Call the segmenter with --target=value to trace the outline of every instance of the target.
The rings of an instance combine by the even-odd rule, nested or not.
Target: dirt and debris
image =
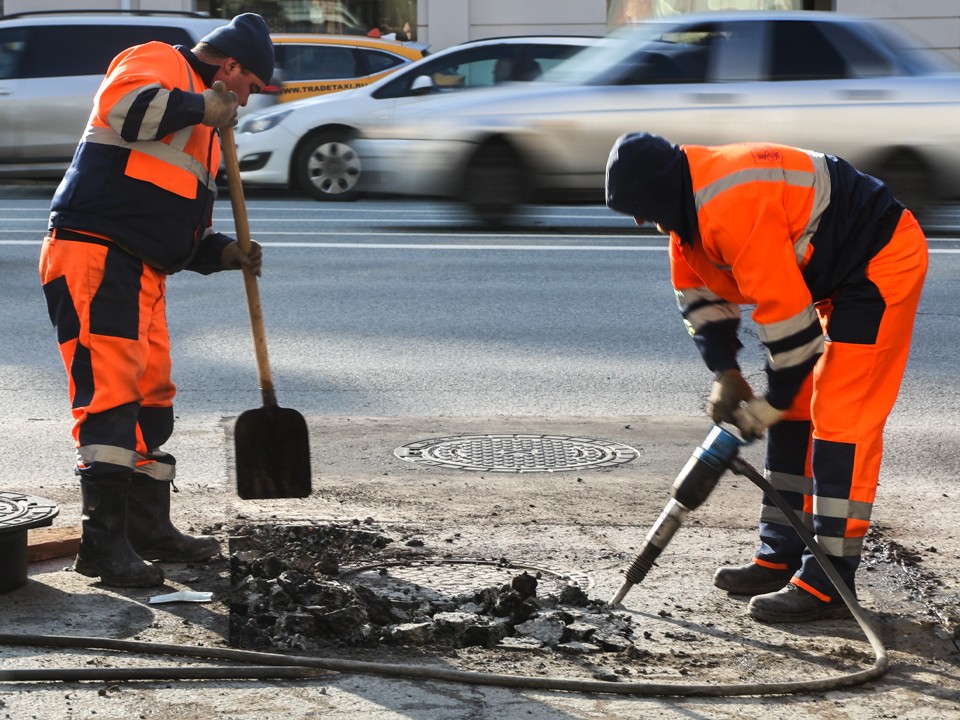
[[[583,676],[616,681],[646,678],[716,677],[727,682],[779,681],[783,664],[760,662],[750,652],[732,660],[721,638],[732,631],[747,638],[779,636],[782,647],[770,646],[774,656],[810,642],[811,656],[822,655],[821,672],[852,672],[870,665],[873,652],[849,623],[836,626],[837,637],[826,639],[822,624],[791,633],[730,617],[725,631],[702,618],[708,606],[729,604],[722,593],[698,606],[693,599],[667,593],[663,606],[647,615],[611,608],[591,586],[591,579],[560,570],[527,566],[506,557],[467,558],[447,548],[443,535],[427,541],[411,526],[382,526],[370,519],[348,522],[242,525],[227,529],[230,539],[229,642],[239,648],[407,662],[414,658],[455,663],[458,667],[480,671],[497,670],[530,675]],[[871,530],[864,555],[864,589],[902,590],[913,607],[927,597],[927,611],[915,628],[896,606],[874,613],[883,632],[896,634],[902,643],[927,648],[931,626],[942,636],[948,626],[942,621],[953,612],[922,569],[921,559],[885,537],[881,525]],[[654,597],[668,572],[659,570],[646,591]]]
[[[314,419],[316,447],[321,448],[323,489],[302,502],[242,503],[220,484],[184,486],[176,498],[177,525],[186,532],[214,534],[223,541],[223,556],[201,564],[164,564],[165,589],[106,589],[53,560],[32,565],[28,586],[1,597],[4,620],[18,632],[104,636],[199,647],[236,647],[385,665],[564,680],[595,679],[645,685],[733,685],[826,679],[866,669],[875,659],[860,627],[852,620],[776,625],[758,624],[747,615],[747,599],[720,592],[710,580],[716,566],[743,562],[755,548],[758,492],[739,477],[729,476],[684,526],[642,583],[632,589],[614,616],[627,615],[603,637],[593,602],[611,599],[669,495],[669,481],[707,431],[684,418],[649,425],[635,418],[598,421],[418,419],[414,427],[409,420]],[[897,500],[880,505],[858,574],[858,594],[889,651],[891,669],[875,683],[794,697],[642,698],[520,691],[345,672],[318,681],[110,683],[103,697],[80,685],[0,683],[4,716],[37,718],[171,716],[184,718],[345,717],[448,719],[466,717],[634,718],[749,717],[786,720],[959,717],[960,653],[955,632],[960,596],[956,573],[958,550],[945,504],[928,514],[932,493],[912,475],[887,486]],[[505,478],[412,467],[391,452],[409,438],[528,430],[535,425],[548,433],[576,437],[617,437],[645,448],[640,462],[600,473]],[[6,647],[3,668],[110,667],[199,664],[188,659]],[[74,485],[45,485],[36,491],[59,502],[65,523],[81,516]],[[213,592],[210,603],[148,604],[149,596],[181,590]]]
[[[629,613],[614,611],[602,599],[590,598],[586,590],[568,577],[545,569],[521,569],[503,557],[495,560],[426,557],[422,540],[400,544],[372,524],[361,526],[359,521],[350,524],[264,525],[235,528],[230,532],[230,643],[240,648],[313,650],[332,645],[374,647],[385,645],[449,648],[473,647],[519,649],[551,648],[571,655],[625,651],[633,647],[634,627]],[[446,581],[424,586],[403,576],[409,570],[420,571],[419,577],[434,580],[446,575]],[[491,570],[499,571],[505,581],[490,584]]]
[[[870,528],[865,541],[860,572],[861,580],[876,574],[889,578],[891,571],[896,570],[896,590],[921,607],[925,616],[939,627],[940,631],[956,640],[960,638],[960,596],[955,592],[945,591],[944,583],[937,574],[925,568],[923,563],[924,553],[935,556],[939,550],[934,546],[928,546],[921,552],[907,547],[895,540],[889,538],[883,525],[874,522]]]

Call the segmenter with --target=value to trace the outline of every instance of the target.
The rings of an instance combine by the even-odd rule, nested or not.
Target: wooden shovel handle
[[[243,266],[242,270],[257,364],[258,380],[265,406],[277,406],[268,356],[264,323],[257,278],[248,266]],[[234,134],[232,127],[220,128],[222,150],[224,154],[231,201],[236,227],[236,234],[239,247],[245,252],[250,252],[251,240]]]

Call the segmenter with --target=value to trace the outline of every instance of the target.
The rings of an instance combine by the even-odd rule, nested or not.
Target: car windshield
[[[877,37],[880,44],[887,46],[911,74],[932,74],[957,71],[950,64],[947,58],[927,48],[922,46],[922,42],[878,23],[864,24],[865,32],[873,32]]]
[[[755,21],[733,22],[718,16],[717,20],[649,21],[615,31],[595,45],[546,72],[542,79],[548,82],[579,85],[608,85],[674,83],[691,83],[750,78],[750,73],[733,76],[734,68],[717,66],[716,51],[725,40],[747,48],[759,42],[760,23]],[[919,75],[952,71],[947,59],[924,47],[923,43],[880,23],[862,23],[857,32],[859,37],[873,35],[873,46],[884,49],[888,55],[880,74],[904,74]],[[834,38],[845,26],[824,24],[824,31]],[[856,55],[845,39],[837,42],[839,47],[847,47],[847,54]],[[783,22],[777,26],[784,27],[802,24]],[[808,63],[808,59],[796,55],[797,62]],[[757,58],[747,63],[756,70]],[[876,75],[861,68],[863,74]],[[878,56],[873,61],[878,62],[883,59]]]
[[[677,32],[680,28],[687,29],[674,23],[652,22],[619,29],[581,52],[544,73],[542,81],[582,85],[608,84],[618,68],[636,65],[635,55],[654,42],[661,47],[688,47],[706,39],[699,33]]]

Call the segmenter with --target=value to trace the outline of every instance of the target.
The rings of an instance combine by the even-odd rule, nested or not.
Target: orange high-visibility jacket
[[[736,352],[740,346],[734,335],[742,304],[756,305],[753,316],[760,339],[767,349],[768,399],[775,407],[786,409],[825,347],[815,302],[830,297],[850,271],[865,264],[888,241],[902,208],[883,185],[835,157],[786,146],[758,142],[714,147],[682,146],[688,160],[699,229],[692,242],[685,243],[674,233],[670,245],[672,282],[690,334],[697,338],[709,367],[716,371],[736,367]]]
[[[171,272],[186,267],[203,272],[219,270],[219,252],[229,239],[207,235],[216,191],[216,177],[221,157],[215,129],[202,124],[204,101],[201,93],[208,87],[202,75],[203,65],[188,51],[155,41],[125,50],[113,60],[95,98],[93,111],[72,163],[53,199],[50,226],[103,235],[154,267]]]

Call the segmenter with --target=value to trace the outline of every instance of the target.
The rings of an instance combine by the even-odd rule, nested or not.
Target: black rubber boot
[[[713,580],[715,586],[732,594],[745,595],[756,595],[778,591],[786,585],[795,573],[795,569],[778,570],[765,567],[753,561],[745,565],[734,567],[721,567],[715,573]]]
[[[767,623],[805,622],[828,619],[839,619],[852,617],[850,611],[842,600],[826,602],[791,583],[779,591],[753,597],[748,606],[749,615],[759,621]]]
[[[135,552],[126,535],[127,506],[130,478],[128,473],[119,473],[89,478],[80,478],[83,508],[81,541],[74,567],[76,572],[89,577],[99,577],[103,584],[115,587],[151,587],[163,585],[164,579],[162,570],[151,563],[145,561]]]
[[[130,494],[130,505],[127,521],[127,533],[134,549],[143,559],[173,562],[194,562],[215,556],[221,551],[219,542],[214,536],[193,536],[182,533],[171,523],[170,516],[171,501],[170,497],[172,482],[154,479],[134,472],[131,479]]]

